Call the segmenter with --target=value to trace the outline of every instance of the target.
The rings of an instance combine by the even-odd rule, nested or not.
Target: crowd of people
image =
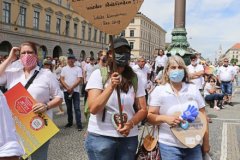
[[[169,129],[180,124],[183,121],[173,113],[185,110],[188,105],[192,105],[206,116],[205,107],[205,101],[212,108],[217,111],[226,107],[226,104],[233,106],[232,99],[232,90],[234,80],[238,86],[239,67],[235,64],[232,66],[227,58],[222,59],[217,66],[213,66],[210,62],[203,62],[201,54],[197,53],[190,56],[190,63],[188,67],[180,56],[166,56],[164,50],[160,50],[155,60],[151,61],[141,57],[135,59],[131,59],[131,48],[128,42],[125,38],[119,37],[113,41],[115,56],[113,56],[112,50],[99,52],[96,60],[92,57],[88,57],[82,61],[77,60],[74,54],[67,54],[67,56],[55,57],[46,57],[42,62],[42,66],[38,66],[37,48],[36,44],[32,42],[25,42],[19,47],[13,47],[9,55],[1,59],[0,70],[0,83],[2,92],[10,89],[20,81],[37,102],[33,107],[33,112],[38,113],[47,113],[51,119],[53,116],[52,108],[60,108],[56,115],[63,115],[65,110],[62,106],[66,105],[67,117],[65,128],[73,127],[73,107],[74,109],[77,130],[82,132],[83,128],[87,128],[85,147],[87,153],[90,160],[127,159],[134,159],[137,150],[138,142],[138,126],[145,118],[150,124],[159,125],[159,140],[161,156],[163,160],[202,159],[202,152],[209,152],[210,148],[208,134],[208,128],[204,136],[202,143],[193,148],[188,148],[182,144],[173,134]],[[1,105],[0,108],[1,127],[0,138],[0,159],[5,158],[16,159],[24,153],[17,141],[14,124],[7,104],[1,92],[0,101]],[[50,140],[31,155],[32,160],[46,160],[48,148]],[[89,113],[88,125],[83,127],[80,106],[80,96],[84,97],[84,105]],[[121,110],[123,117],[123,125],[119,120],[119,111]],[[29,80],[35,75],[33,82],[29,84]],[[117,103],[120,99],[121,107]],[[9,137],[3,135],[9,135]]]

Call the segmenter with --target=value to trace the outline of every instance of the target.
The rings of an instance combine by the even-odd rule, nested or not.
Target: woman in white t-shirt
[[[208,80],[208,84],[207,82],[204,88],[204,94],[205,100],[210,102],[210,107],[212,107],[211,105],[212,101],[214,105],[214,109],[218,111],[219,110],[222,108],[224,108],[224,102],[223,97],[224,99],[224,94],[221,94],[219,89],[219,92],[217,89],[216,83],[216,79],[212,76],[210,76]]]
[[[24,42],[18,47],[14,47],[12,48],[8,57],[0,66],[0,85],[5,85],[8,90],[10,89],[20,82],[23,86],[27,85],[32,76],[36,75],[33,81],[29,86],[27,90],[31,95],[37,102],[32,108],[32,111],[37,114],[42,113],[46,113],[51,118],[53,118],[53,113],[52,108],[59,106],[62,102],[63,95],[61,91],[58,83],[56,78],[53,73],[47,70],[41,69],[37,64],[38,59],[37,55],[38,55],[37,45],[32,42]],[[51,141],[48,141],[34,152],[30,157],[34,160],[43,160],[47,159],[48,151],[48,147]],[[18,56],[20,60],[16,60]]]
[[[105,84],[103,84],[104,75],[102,73],[99,69],[95,70],[91,75],[87,84],[86,89],[89,95],[88,99],[89,109],[91,113],[88,126],[88,132],[85,143],[85,147],[88,154],[88,158],[92,160],[96,159],[101,160],[111,160],[115,159],[122,160],[134,160],[138,143],[138,129],[137,124],[145,118],[147,114],[144,86],[140,79],[138,79],[137,90],[134,89],[131,79],[137,76],[128,64],[130,57],[130,47],[126,39],[121,37],[114,40],[115,53],[115,58],[117,66],[117,72],[112,72],[111,53],[108,56],[108,62],[110,70],[109,77]],[[119,111],[116,88],[119,84],[123,116],[125,120],[123,128],[121,128],[121,125],[116,125],[115,121],[117,118]],[[134,101],[139,103],[138,111],[133,110]]]
[[[177,114],[178,112],[184,113],[189,105],[193,106],[196,111],[198,110],[205,115],[204,101],[199,91],[195,85],[191,83],[189,83],[189,79],[186,66],[182,58],[178,56],[173,56],[168,59],[166,67],[164,70],[161,84],[155,88],[152,92],[149,97],[149,106],[148,121],[152,124],[159,125],[159,139],[160,149],[162,160],[202,160],[202,152],[208,152],[210,148],[209,146],[208,133],[208,129],[206,132],[203,139],[203,144],[201,148],[200,144],[193,148],[188,148],[181,143],[173,134],[169,128],[179,125],[182,121]]]
[[[22,156],[24,153],[23,149],[19,143],[17,139],[17,134],[15,128],[14,122],[6,100],[2,92],[0,90],[0,159],[9,160],[18,160],[20,156]]]

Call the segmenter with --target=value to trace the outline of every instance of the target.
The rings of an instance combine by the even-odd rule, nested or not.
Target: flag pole
[[[117,94],[118,104],[120,119],[121,128],[123,128],[124,124],[123,123],[123,116],[122,109],[121,105],[122,106],[121,102],[120,91],[120,87],[118,84],[116,88]],[[112,53],[113,65],[113,71],[116,72],[117,72],[117,67],[115,57],[115,52],[113,40],[113,35],[109,35],[110,49]]]

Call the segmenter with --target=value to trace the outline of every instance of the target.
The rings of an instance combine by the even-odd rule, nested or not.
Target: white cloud
[[[240,14],[239,10],[240,2],[239,0],[187,0],[186,24],[186,28],[188,33],[188,37],[192,38],[188,39],[192,47],[197,50],[203,53],[206,58],[213,58],[220,45],[221,45],[224,51],[225,51],[235,44],[235,43],[240,42],[240,34],[239,30],[240,18]],[[174,0],[145,0],[143,5],[141,9],[141,12],[158,24],[167,31],[166,40],[169,41],[171,40],[171,33],[173,28],[174,22]]]

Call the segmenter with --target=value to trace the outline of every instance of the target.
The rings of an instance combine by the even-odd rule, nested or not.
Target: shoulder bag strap
[[[25,87],[27,90],[32,83],[34,79],[35,79],[39,72],[38,70],[35,70],[34,74],[32,76],[28,81],[25,86]]]

